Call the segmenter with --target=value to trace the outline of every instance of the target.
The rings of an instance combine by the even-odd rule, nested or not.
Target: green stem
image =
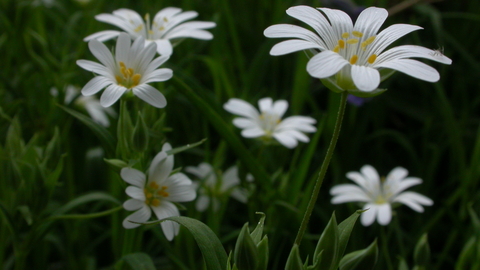
[[[87,214],[76,214],[66,215],[52,216],[51,219],[88,219],[100,217],[109,215],[122,209],[123,209],[123,206],[122,205],[105,211],[95,213]]]
[[[392,270],[394,269],[392,261],[387,248],[389,243],[387,237],[388,237],[386,231],[385,227],[382,226],[381,230],[382,246],[382,251],[384,255],[388,268],[388,270]]]
[[[331,159],[333,155],[336,144],[339,136],[344,115],[345,111],[348,92],[344,91],[341,95],[341,99],[338,111],[337,119],[335,125],[334,130],[331,141],[317,179],[309,202],[300,227],[295,240],[295,244],[300,245],[302,239],[308,224],[311,215],[318,197],[318,195]]]

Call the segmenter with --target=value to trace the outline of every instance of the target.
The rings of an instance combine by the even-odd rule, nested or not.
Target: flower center
[[[144,188],[144,192],[146,199],[145,203],[148,205],[156,207],[160,205],[161,201],[162,200],[170,195],[166,190],[169,188],[166,186],[162,186],[160,187],[157,183],[153,182],[151,182]]]
[[[350,33],[346,32],[341,35],[341,39],[337,40],[337,45],[333,49],[333,51],[341,55],[353,65],[359,63],[360,65],[373,64],[378,56],[375,54],[366,55],[366,50],[369,45],[373,43],[376,38],[376,36],[365,37],[363,33],[358,31],[353,31]]]
[[[152,25],[150,25],[150,17],[149,13],[147,13],[144,18],[146,23],[147,31],[147,35],[146,39],[150,40],[154,40],[159,38],[163,35],[165,30],[166,30],[166,26],[169,21],[170,20],[166,17],[162,17],[164,18],[161,20],[153,21]]]
[[[120,70],[120,75],[115,75],[116,80],[118,84],[119,85],[123,86],[129,89],[134,87],[138,85],[142,76],[134,71],[134,69],[126,67],[125,63],[121,61],[119,62]]]
[[[263,112],[260,116],[261,125],[262,129],[266,132],[265,136],[270,137],[272,136],[273,132],[278,124],[281,122],[280,118],[278,115],[266,112]]]

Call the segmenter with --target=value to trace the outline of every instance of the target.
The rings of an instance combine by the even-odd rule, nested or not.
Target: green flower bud
[[[148,128],[145,122],[141,113],[139,111],[137,121],[135,127],[133,131],[132,140],[132,146],[136,152],[143,152],[147,149],[148,145],[149,136],[148,132]]]
[[[234,255],[234,259],[236,267],[240,270],[256,270],[259,264],[258,253],[258,249],[253,240],[250,234],[248,227],[248,222],[243,227],[239,235],[235,246]]]
[[[416,266],[427,266],[430,260],[430,248],[428,243],[427,234],[423,234],[420,238],[416,245],[414,252],[414,261]]]

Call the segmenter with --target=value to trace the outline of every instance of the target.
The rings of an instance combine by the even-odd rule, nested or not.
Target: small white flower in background
[[[80,88],[70,85],[65,87],[65,104],[69,104],[73,102],[77,106],[85,109],[92,119],[103,126],[108,127],[110,124],[110,122],[107,115],[114,117],[118,114],[110,107],[106,108],[101,105],[99,100],[94,96],[84,96],[80,95]],[[58,91],[56,88],[52,88],[50,93],[54,96],[58,96]]]
[[[233,119],[233,124],[239,128],[243,129],[241,135],[246,138],[261,138],[269,141],[272,137],[287,148],[293,148],[297,146],[298,141],[309,142],[309,138],[302,132],[316,132],[316,127],[312,125],[317,121],[311,117],[299,116],[292,116],[281,120],[288,107],[288,102],[284,100],[280,100],[273,102],[271,98],[264,98],[259,100],[258,103],[260,109],[260,113],[250,104],[240,99],[233,98],[223,105],[224,109],[232,113],[243,117]]]
[[[122,169],[120,174],[123,180],[132,185],[126,188],[126,192],[132,199],[127,200],[123,205],[126,210],[135,212],[124,219],[123,224],[124,228],[129,229],[139,227],[141,225],[136,223],[144,223],[150,220],[152,210],[159,220],[169,217],[180,215],[177,207],[173,202],[186,202],[194,200],[196,196],[195,190],[191,180],[183,173],[177,173],[170,175],[174,165],[174,159],[172,155],[167,155],[166,151],[171,149],[170,144],[166,143],[163,146],[162,151],[158,153],[152,161],[148,171],[148,181],[146,175],[141,171],[127,167]],[[160,224],[167,239],[172,240],[174,236],[178,234],[179,230],[179,225],[171,221],[165,221]]]
[[[89,81],[80,92],[87,97],[95,94],[106,87],[100,99],[100,104],[104,107],[108,107],[115,103],[126,91],[131,90],[133,94],[153,106],[158,108],[162,108],[166,106],[167,102],[163,94],[147,83],[166,81],[171,78],[173,73],[171,69],[166,68],[156,69],[168,59],[165,55],[154,59],[156,47],[153,43],[145,47],[143,37],[137,38],[132,44],[128,34],[122,33],[117,40],[115,52],[115,58],[104,44],[96,40],[91,40],[88,44],[91,52],[102,64],[87,60],[77,60],[77,65],[98,75]]]
[[[152,42],[157,44],[157,52],[161,55],[168,56],[172,54],[173,48],[171,41],[173,39],[192,38],[204,40],[209,40],[213,38],[212,34],[204,29],[214,28],[217,25],[213,22],[194,21],[184,22],[198,16],[198,13],[194,11],[187,11],[183,12],[180,8],[168,7],[159,11],[154,17],[152,23],[148,14],[145,15],[145,22],[138,13],[129,9],[119,9],[114,11],[113,14],[100,14],[94,17],[99,21],[114,25],[126,32],[134,39],[140,36],[144,37],[148,46]],[[102,42],[117,37],[121,31],[108,30],[99,32],[86,37],[85,41],[96,39]]]
[[[287,24],[282,24],[270,26],[264,32],[264,36],[272,38],[294,38],[276,44],[270,51],[270,55],[282,55],[303,50],[310,50],[316,54],[308,61],[307,70],[312,77],[326,79],[338,89],[369,92],[375,90],[386,77],[381,77],[379,70],[388,69],[402,72],[415,78],[435,83],[440,77],[439,73],[433,68],[421,62],[409,58],[424,58],[446,64],[451,64],[451,60],[447,57],[432,50],[419,46],[410,45],[398,46],[383,52],[392,43],[403,36],[422,27],[406,24],[393,24],[377,34],[381,26],[388,16],[388,12],[384,8],[370,7],[362,11],[354,25],[350,17],[343,11],[324,8],[317,9],[306,6],[296,6],[288,9],[287,14],[311,26],[317,33],[298,26]]]
[[[238,170],[237,166],[233,166],[226,170],[220,178],[218,178],[214,170],[210,164],[203,162],[196,167],[194,166],[189,166],[184,170],[194,175],[202,181],[193,183],[198,186],[199,194],[196,203],[196,209],[201,212],[205,211],[212,202],[213,208],[216,212],[219,208],[220,204],[219,200],[222,196],[230,194],[234,198],[242,203],[246,203],[248,198],[248,191],[244,188],[239,186],[240,184],[240,180],[238,176]],[[253,181],[250,175],[247,175],[247,181]]]
[[[364,203],[363,209],[369,209],[361,214],[361,223],[365,226],[369,226],[377,219],[378,223],[382,225],[386,225],[390,223],[392,216],[392,204],[403,204],[418,212],[423,212],[424,209],[422,205],[429,206],[433,205],[433,201],[427,197],[415,192],[407,191],[403,191],[413,186],[423,183],[421,179],[416,177],[407,177],[408,171],[401,167],[396,167],[387,175],[386,179],[380,178],[376,170],[371,165],[366,165],[361,168],[361,172],[349,172],[346,176],[358,185],[348,184],[343,184],[335,186],[330,190],[330,194],[334,196],[331,201],[332,204],[338,204],[348,202],[357,202]]]

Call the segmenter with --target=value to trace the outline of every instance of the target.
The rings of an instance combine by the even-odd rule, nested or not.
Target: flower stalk
[[[318,197],[319,192],[323,182],[325,175],[334,152],[335,147],[338,140],[345,111],[348,93],[346,91],[341,93],[341,98],[336,121],[333,134],[325,158],[323,162],[310,199],[300,227],[297,234],[295,241],[296,245],[300,246],[300,244],[308,224],[311,215]]]

